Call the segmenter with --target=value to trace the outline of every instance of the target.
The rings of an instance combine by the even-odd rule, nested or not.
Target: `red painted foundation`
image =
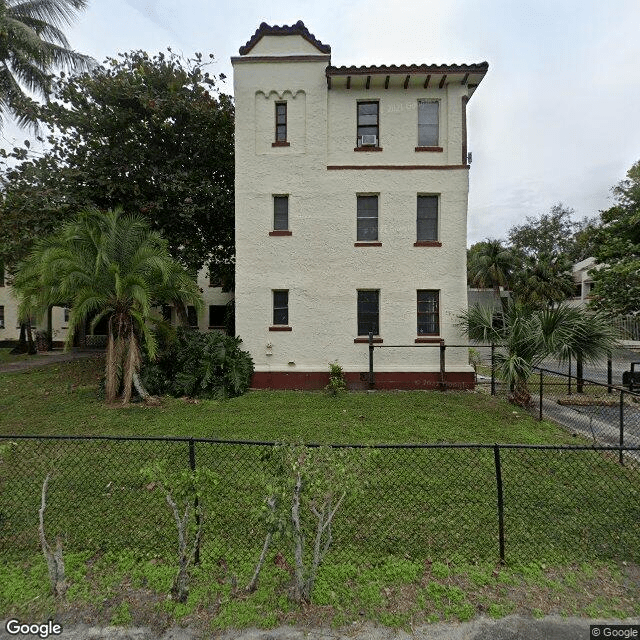
[[[375,383],[372,389],[379,390],[407,390],[434,389],[438,390],[443,388],[452,390],[461,389],[472,389],[476,386],[474,373],[454,372],[445,373],[443,386],[440,372],[379,372],[374,375]],[[251,387],[257,389],[319,390],[324,388],[329,382],[329,372],[285,372],[257,372],[253,374]],[[370,388],[368,372],[358,373],[348,373],[344,373],[347,386],[351,390],[366,390]]]

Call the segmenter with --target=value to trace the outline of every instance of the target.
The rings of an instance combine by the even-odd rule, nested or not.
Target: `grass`
[[[216,628],[319,620],[338,625],[366,616],[383,624],[402,627],[422,621],[465,620],[479,613],[497,617],[516,611],[540,616],[546,613],[639,615],[638,581],[618,570],[614,560],[640,561],[640,542],[636,524],[640,516],[640,485],[637,470],[598,452],[502,449],[507,567],[496,568],[498,550],[494,451],[490,448],[382,449],[372,454],[364,499],[346,498],[333,525],[333,545],[319,574],[311,606],[300,610],[287,600],[292,560],[289,545],[281,540],[270,555],[257,592],[248,597],[239,590],[250,578],[266,531],[261,509],[273,478],[267,447],[196,443],[196,465],[213,470],[219,483],[201,498],[206,516],[201,564],[194,571],[191,594],[186,605],[165,600],[175,569],[176,528],[161,491],[144,479],[140,469],[163,458],[176,470],[189,468],[189,450],[186,442],[45,441],[15,440],[0,463],[0,536],[5,562],[0,569],[0,615],[50,611],[54,605],[47,597],[46,573],[35,526],[43,477],[54,468],[45,518],[49,538],[63,534],[70,584],[68,609],[105,622],[165,624],[174,618],[199,619]],[[537,421],[499,399],[472,392],[345,393],[333,398],[321,393],[253,392],[225,402],[164,399],[161,407],[106,407],[100,398],[101,357],[49,366],[23,373],[0,374],[0,434],[181,436],[260,441],[298,440],[325,443],[478,442],[482,443],[573,444],[583,442],[550,423]]]
[[[25,354],[11,354],[11,348],[0,348],[0,364],[6,364],[19,361],[26,360],[32,356]]]
[[[501,400],[470,392],[443,393],[433,392],[344,393],[334,398],[321,393],[279,392],[255,392],[227,401],[188,401],[167,397],[160,408],[133,405],[126,408],[106,407],[97,392],[102,374],[101,357],[45,366],[25,373],[0,374],[0,434],[29,434],[183,436],[267,441],[294,440],[325,443],[507,442],[560,444],[577,442],[570,435],[549,422],[538,423],[525,412],[514,408]]]

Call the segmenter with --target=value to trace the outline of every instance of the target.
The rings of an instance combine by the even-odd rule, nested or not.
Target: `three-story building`
[[[456,319],[467,308],[466,257],[468,174],[466,131],[466,104],[488,70],[488,63],[461,65],[422,65],[332,67],[330,50],[299,22],[289,28],[262,24],[233,61],[236,114],[235,222],[236,226],[236,330],[256,362],[253,386],[276,388],[320,388],[327,383],[329,362],[339,362],[351,386],[364,386],[368,379],[368,333],[374,334],[375,351],[376,388],[425,388],[442,381],[441,345],[466,345]],[[445,373],[448,383],[473,384],[466,347],[447,347]],[[434,346],[430,348],[396,348],[391,345]]]

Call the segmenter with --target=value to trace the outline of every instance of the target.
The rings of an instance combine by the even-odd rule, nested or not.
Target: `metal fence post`
[[[496,476],[497,490],[498,523],[499,531],[499,546],[500,562],[504,565],[505,559],[504,519],[503,490],[501,471],[500,449],[498,444],[494,444],[494,455]]]
[[[576,355],[576,375],[577,379],[576,386],[576,392],[580,394],[585,393],[583,388],[584,384],[583,375],[583,359],[581,354]]]
[[[622,448],[624,445],[624,391],[620,390],[619,416],[619,443],[620,447],[619,456],[619,464],[624,465]]]
[[[612,386],[612,355],[609,351],[607,361],[607,379],[608,389],[607,391],[610,395],[613,391]]]
[[[195,447],[193,438],[190,438],[189,443],[189,462],[191,471],[195,478],[196,465],[195,454]],[[199,500],[196,494],[194,503],[195,511],[195,520],[196,526],[199,530],[200,525]],[[199,542],[195,550],[194,559],[195,564],[200,564],[200,547]]]
[[[440,345],[440,370],[441,386],[441,390],[446,390],[446,379],[445,354],[446,346],[443,341]]]
[[[543,372],[544,371],[540,370],[539,387],[539,421],[542,421],[543,417]]]
[[[572,371],[572,366],[571,353],[569,353],[568,358],[568,395],[571,395],[572,393],[571,377]]]
[[[373,344],[373,333],[371,330],[368,335],[369,339],[369,388],[373,389],[375,385],[373,362],[374,345]]]
[[[491,395],[496,396],[495,373],[495,345],[493,342],[491,345]]]

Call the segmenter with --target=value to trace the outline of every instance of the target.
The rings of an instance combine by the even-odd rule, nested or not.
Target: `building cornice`
[[[315,55],[291,55],[281,56],[277,55],[269,56],[239,56],[231,57],[232,64],[261,62],[276,63],[285,62],[327,62],[331,59],[329,55]]]

